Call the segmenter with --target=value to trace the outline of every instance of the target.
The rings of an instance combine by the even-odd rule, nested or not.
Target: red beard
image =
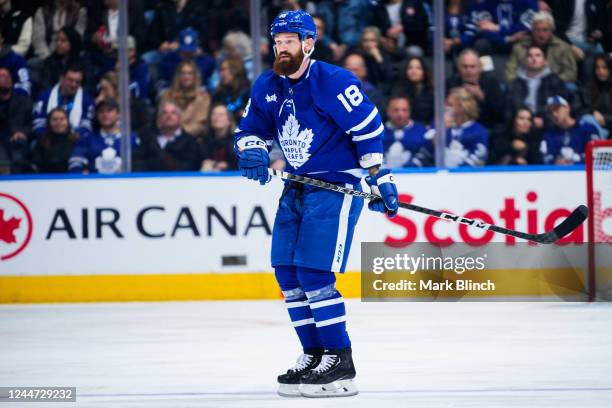
[[[296,55],[292,55],[286,51],[277,54],[273,66],[273,71],[278,75],[288,76],[293,74],[298,71],[303,61],[304,54],[301,48]],[[279,59],[284,56],[287,56],[288,58]]]

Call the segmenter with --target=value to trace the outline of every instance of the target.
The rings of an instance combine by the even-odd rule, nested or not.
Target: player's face
[[[402,98],[394,99],[391,100],[387,109],[387,115],[390,121],[394,126],[398,128],[406,126],[410,121],[410,106],[407,100]]]
[[[294,33],[280,33],[275,36],[274,40],[274,44],[276,48],[276,55],[273,67],[275,73],[279,75],[290,75],[298,71],[303,61],[304,55],[298,34]]]
[[[517,114],[515,118],[515,122],[514,124],[516,134],[526,134],[530,132],[531,126],[532,116],[530,112],[526,110],[520,110]]]

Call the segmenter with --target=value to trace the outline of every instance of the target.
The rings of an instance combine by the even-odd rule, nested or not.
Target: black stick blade
[[[580,205],[560,224],[554,228],[554,233],[556,236],[556,240],[560,239],[567,235],[573,231],[577,228],[585,221],[588,216],[588,208],[584,205]]]

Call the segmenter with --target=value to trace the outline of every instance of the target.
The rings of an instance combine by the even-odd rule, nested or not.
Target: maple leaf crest
[[[283,151],[286,158],[290,165],[296,169],[303,165],[310,157],[310,153],[309,152],[314,135],[311,129],[302,129],[300,132],[300,125],[299,123],[293,114],[290,113],[285,123],[282,127],[282,132],[279,132],[279,143]]]
[[[14,217],[7,220],[4,219],[4,210],[0,209],[0,241],[4,241],[4,242],[9,244],[16,243],[16,238],[14,233],[19,227],[22,220]]]

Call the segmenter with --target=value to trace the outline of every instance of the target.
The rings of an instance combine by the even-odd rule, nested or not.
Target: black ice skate
[[[279,382],[278,395],[286,397],[297,397],[301,396],[299,389],[301,376],[318,366],[321,360],[324,349],[311,349],[305,351],[297,360],[296,364],[285,373],[278,376],[278,384]]]
[[[352,359],[352,352],[350,348],[347,349],[327,350],[321,359],[321,361],[317,367],[302,376],[299,390],[302,396],[309,397],[340,397],[356,395],[358,391],[353,381],[356,374],[355,368]]]

